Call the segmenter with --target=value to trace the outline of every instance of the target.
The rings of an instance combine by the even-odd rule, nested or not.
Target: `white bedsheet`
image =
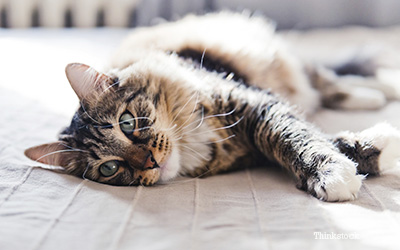
[[[103,29],[93,30],[0,30],[0,246],[0,250],[72,249],[268,249],[400,249],[400,168],[388,172],[379,178],[371,177],[364,182],[357,200],[352,202],[336,203],[322,202],[295,188],[294,182],[288,174],[278,168],[248,168],[244,170],[203,179],[181,178],[167,185],[159,185],[152,187],[116,187],[104,185],[45,170],[24,157],[23,150],[28,147],[56,139],[57,132],[68,123],[77,106],[77,100],[64,77],[64,66],[70,62],[83,62],[100,69],[127,31]],[[292,33],[285,35],[301,48],[299,53],[324,59],[340,50],[369,43],[389,45],[400,50],[400,29],[372,30],[354,28],[340,31],[320,31],[305,33]],[[400,128],[400,102],[391,102],[383,110],[371,112],[343,112],[323,110],[314,117],[314,121],[326,131],[333,133],[342,129],[359,130],[385,120]],[[318,232],[327,237],[349,237],[355,239],[315,239]]]

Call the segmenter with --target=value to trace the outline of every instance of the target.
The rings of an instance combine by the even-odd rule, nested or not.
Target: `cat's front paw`
[[[356,199],[359,190],[362,184],[362,180],[364,179],[364,175],[357,175],[356,170],[356,164],[347,158],[343,156],[339,156],[334,163],[328,163],[321,167],[318,171],[318,176],[308,179],[308,191],[315,196],[320,199],[326,201],[347,201]]]

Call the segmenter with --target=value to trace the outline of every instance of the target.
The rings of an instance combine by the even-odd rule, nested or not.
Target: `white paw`
[[[356,175],[356,164],[344,156],[340,156],[337,158],[337,162],[333,163],[326,164],[321,171],[324,173],[319,183],[313,187],[317,197],[325,201],[347,201],[356,199],[359,190],[362,184],[362,181],[365,177],[362,175]]]
[[[369,83],[370,84],[374,84],[368,82],[365,77],[355,76],[345,76],[340,78],[340,85],[345,86],[342,92],[347,94],[345,99],[340,103],[340,107],[344,109],[353,110],[373,110],[382,108],[387,102],[386,98],[384,94],[381,90],[364,87],[359,87],[364,86]],[[353,86],[358,84],[359,86]]]
[[[385,170],[396,167],[398,162],[400,158],[400,131],[395,128],[387,123],[381,123],[363,131],[359,135],[361,140],[366,141],[381,151],[378,161],[379,167],[379,172],[385,171]]]

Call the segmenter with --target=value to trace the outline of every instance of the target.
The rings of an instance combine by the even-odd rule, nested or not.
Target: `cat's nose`
[[[161,167],[157,164],[157,163],[151,151],[149,151],[149,153],[147,157],[143,166],[143,170],[147,170]]]

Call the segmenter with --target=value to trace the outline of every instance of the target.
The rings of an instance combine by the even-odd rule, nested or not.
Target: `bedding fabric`
[[[249,167],[239,171],[202,179],[179,178],[169,184],[150,187],[115,187],[100,184],[43,169],[40,165],[25,158],[23,152],[25,148],[54,140],[59,130],[68,124],[78,102],[64,75],[65,64],[72,62],[82,62],[100,69],[115,48],[128,31],[124,29],[59,30],[32,29],[28,30],[0,30],[0,118],[0,250],[65,249],[282,249],[398,249],[400,236],[400,167],[387,172],[380,177],[370,177],[364,182],[357,200],[351,202],[335,203],[322,202],[297,189],[292,178],[284,171],[276,167]],[[338,58],[351,48],[372,45],[391,47],[400,54],[400,28],[374,30],[353,27],[340,30],[324,30],[305,32],[288,32],[283,34],[302,56],[322,60]],[[333,133],[344,129],[356,131],[385,120],[400,128],[400,102],[391,102],[383,110],[350,112],[321,110],[311,119],[326,132]]]

